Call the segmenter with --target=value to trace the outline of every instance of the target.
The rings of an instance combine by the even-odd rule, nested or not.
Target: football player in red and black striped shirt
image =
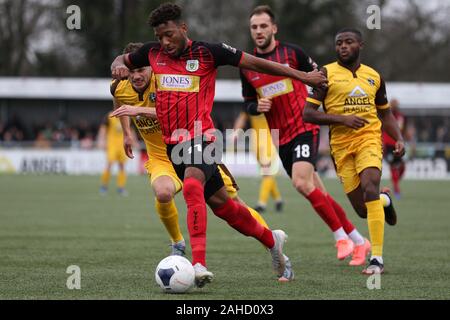
[[[216,215],[225,220],[234,228],[245,235],[254,237],[270,249],[274,269],[281,281],[293,279],[289,261],[282,251],[286,235],[282,230],[271,231],[260,224],[250,213],[247,208],[229,199],[216,164],[220,159],[220,148],[214,148],[214,127],[210,116],[215,90],[215,80],[218,66],[231,65],[298,79],[315,86],[325,83],[325,77],[319,72],[304,72],[249,55],[224,44],[214,44],[189,40],[187,33],[187,27],[181,16],[181,9],[177,4],[165,3],[151,13],[149,21],[159,42],[150,42],[134,53],[117,57],[111,66],[113,78],[127,77],[129,68],[141,67],[150,65],[156,77],[156,111],[167,147],[167,152],[178,175],[184,181],[183,193],[188,209],[187,218],[192,254],[192,261],[196,274],[196,282],[199,287],[212,280],[213,274],[206,269],[206,201]]]
[[[241,69],[241,75],[243,94],[248,112],[252,114],[265,114],[270,128],[279,130],[279,154],[284,167],[298,192],[308,199],[315,210],[333,232],[336,241],[337,257],[343,259],[353,253],[355,245],[365,245],[365,240],[348,219],[344,210],[326,191],[319,176],[314,170],[318,151],[320,126],[304,122],[302,118],[302,113],[307,96],[307,89],[303,82],[285,77],[268,75],[250,70]],[[295,69],[307,72],[317,69],[317,64],[297,45],[281,42],[276,40],[277,27],[274,14],[269,6],[263,5],[255,8],[250,15],[250,32],[255,45],[254,55],[258,57],[288,65]]]
[[[383,155],[388,163],[389,163],[391,175],[391,179],[394,191],[394,195],[398,200],[401,196],[400,189],[400,185],[399,183],[406,169],[406,165],[403,159],[394,152],[396,148],[396,141],[385,131],[383,131]],[[396,99],[391,99],[390,104],[393,116],[397,122],[399,129],[404,135],[405,123],[405,117],[401,112],[399,108],[399,101]]]

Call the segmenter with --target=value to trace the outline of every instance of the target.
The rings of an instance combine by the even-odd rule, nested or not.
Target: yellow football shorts
[[[117,144],[119,145],[108,145],[107,150],[107,159],[109,163],[116,162],[122,163],[126,162],[127,158],[127,157],[123,148],[121,144]]]
[[[168,158],[164,159],[152,157],[150,155],[150,159],[145,163],[145,167],[148,173],[151,185],[158,177],[165,176],[169,176],[173,181],[177,194],[182,188],[183,184],[177,175],[169,159]],[[218,166],[218,167],[229,197],[233,199],[237,197],[239,188],[234,178],[225,166],[222,164]]]
[[[344,191],[347,194],[354,190],[359,186],[360,182],[359,174],[365,169],[371,167],[375,167],[382,171],[382,148],[381,139],[373,138],[371,139],[361,139],[349,145],[340,147],[332,146],[331,154],[335,164],[337,176],[339,177],[343,185]]]
[[[225,186],[227,192],[230,198],[234,199],[238,196],[238,192],[239,188],[234,178],[225,165],[221,164],[218,167]]]
[[[174,184],[175,188],[175,193],[178,193],[182,188],[182,182],[177,175],[171,163],[168,158],[162,159],[150,156],[150,159],[145,163],[145,167],[148,173],[151,185],[159,177],[163,176],[167,176],[171,178]]]

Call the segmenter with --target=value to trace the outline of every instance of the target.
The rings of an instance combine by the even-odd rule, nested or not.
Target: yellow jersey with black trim
[[[155,108],[156,97],[155,78],[153,74],[152,75],[149,85],[146,90],[142,93],[136,91],[129,80],[114,81],[111,85],[111,94],[117,99],[119,103],[141,107],[146,107]],[[163,159],[167,158],[166,151],[166,146],[163,140],[160,124],[157,119],[148,118],[139,116],[140,117],[132,117],[133,121],[145,143],[148,155],[152,158],[159,158]]]
[[[358,69],[354,72],[336,62],[326,65],[322,68],[328,79],[328,86],[325,90],[324,88],[314,89],[307,99],[308,102],[318,105],[322,104],[325,112],[329,114],[342,115],[354,115],[366,119],[369,123],[358,129],[353,129],[344,125],[338,124],[334,124],[330,125],[330,146],[338,145],[341,146],[354,141],[359,138],[364,139],[372,138],[381,139],[381,128],[382,124],[378,117],[377,110],[389,108],[384,81],[379,73],[375,70],[367,65],[361,64]]]
[[[110,148],[119,147],[117,148],[122,148],[123,142],[123,133],[120,121],[118,118],[110,117],[108,116],[106,120],[106,133],[107,147]]]

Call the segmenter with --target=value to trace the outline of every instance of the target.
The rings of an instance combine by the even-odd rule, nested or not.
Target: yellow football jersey
[[[119,82],[113,82],[111,91],[114,97],[122,104],[137,106],[154,108],[156,99],[155,78],[153,74],[152,75],[150,83],[144,93],[140,93],[135,90],[129,80],[123,80]],[[166,146],[163,141],[161,129],[160,125],[157,119],[142,117],[133,117],[133,121],[136,126],[146,145],[148,155],[152,158],[167,158],[166,151]]]
[[[360,129],[353,129],[340,124],[334,124],[330,125],[330,143],[332,147],[337,145],[342,146],[361,139],[372,138],[381,139],[381,122],[378,117],[377,113],[377,109],[384,109],[389,108],[386,93],[384,81],[378,72],[362,63],[355,73],[335,62],[323,67],[328,79],[328,87],[326,90],[320,89],[315,89],[313,93],[306,100],[317,105],[322,104],[325,112],[329,114],[344,115],[355,115],[364,118],[370,122]]]

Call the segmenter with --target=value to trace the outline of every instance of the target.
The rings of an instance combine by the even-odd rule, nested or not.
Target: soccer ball
[[[164,292],[169,293],[182,293],[186,292],[193,287],[195,278],[195,272],[193,267],[190,261],[184,257],[180,256],[172,255],[174,256],[169,256],[160,261],[160,262],[156,268],[155,275],[155,279],[158,284]]]

